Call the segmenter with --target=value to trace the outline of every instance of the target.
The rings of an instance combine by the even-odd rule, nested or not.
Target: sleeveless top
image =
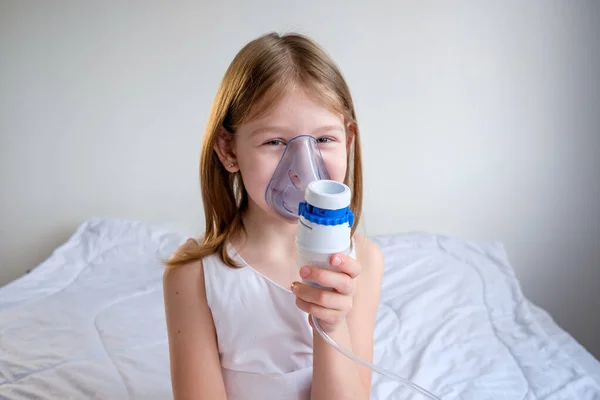
[[[215,253],[203,259],[203,267],[207,302],[211,310],[217,337],[222,372],[228,400],[265,399],[298,400],[309,400],[312,378],[313,344],[313,332],[308,321],[308,316],[295,305],[295,295],[288,289],[276,283],[247,264],[230,244],[228,250],[230,255],[244,267],[232,268],[224,264]],[[353,245],[350,256],[355,257]]]

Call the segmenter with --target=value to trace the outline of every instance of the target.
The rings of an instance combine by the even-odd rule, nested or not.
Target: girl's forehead
[[[344,129],[344,119],[342,114],[333,110],[320,102],[313,96],[311,96],[302,90],[294,90],[283,95],[272,105],[270,110],[258,118],[248,122],[242,126],[250,130],[258,130],[270,126],[278,126],[287,130],[309,132],[324,127]]]

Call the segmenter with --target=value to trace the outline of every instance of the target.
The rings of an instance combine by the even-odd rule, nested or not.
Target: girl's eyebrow
[[[251,131],[250,135],[253,136],[268,132],[287,133],[292,134],[295,132],[294,131],[288,127],[279,126],[273,125],[268,125],[266,126],[262,126],[255,129]]]
[[[302,132],[298,132],[288,127],[272,125],[265,126],[259,127],[251,131],[250,135],[253,136],[268,132],[274,132],[287,134],[292,135],[310,134],[312,136],[329,131],[335,130],[343,133],[344,129],[342,125],[326,125],[319,127],[315,129],[310,133]]]
[[[312,136],[316,136],[317,134],[335,130],[340,132],[343,133],[345,132],[344,127],[341,125],[336,124],[334,125],[328,125],[322,126],[316,129],[312,132]]]

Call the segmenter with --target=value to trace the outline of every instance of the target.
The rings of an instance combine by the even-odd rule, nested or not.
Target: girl
[[[319,46],[304,36],[268,34],[255,39],[240,50],[225,74],[212,108],[203,143],[200,168],[201,186],[207,229],[199,242],[191,239],[173,254],[164,273],[164,294],[170,352],[171,376],[175,399],[312,399],[369,399],[372,373],[346,358],[326,343],[312,327],[308,315],[314,315],[334,340],[366,360],[372,360],[374,327],[383,271],[383,257],[375,244],[354,232],[361,214],[362,198],[362,173],[358,127],[350,91],[338,68]],[[335,254],[330,261],[336,272],[309,266],[296,268],[294,242],[296,226],[277,214],[265,201],[265,191],[288,142],[301,133],[315,138],[331,179],[346,183],[352,190],[351,208],[355,215],[352,255]],[[301,280],[312,281],[335,290],[327,291],[305,284]]]

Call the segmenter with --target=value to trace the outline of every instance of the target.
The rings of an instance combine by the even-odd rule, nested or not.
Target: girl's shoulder
[[[382,251],[376,243],[367,237],[359,233],[355,233],[354,238],[354,244],[356,252],[356,257],[357,259],[363,267],[363,273],[367,272],[382,276],[384,268],[384,259]]]
[[[184,264],[166,267],[163,276],[163,281],[166,286],[169,286],[169,283],[192,278],[197,277],[202,274],[202,259],[198,258],[184,263]],[[187,252],[192,251],[199,246],[197,240],[193,238],[190,238],[174,251],[170,258],[171,261],[178,256]]]
[[[381,249],[379,247],[375,242],[364,235],[359,233],[354,233],[354,244],[356,248],[357,252],[360,252],[368,256],[375,256],[382,255]]]
[[[185,243],[184,243],[179,247],[177,251],[179,251],[183,250],[183,251],[191,249],[198,247],[199,244],[198,239],[191,237],[187,239]]]

